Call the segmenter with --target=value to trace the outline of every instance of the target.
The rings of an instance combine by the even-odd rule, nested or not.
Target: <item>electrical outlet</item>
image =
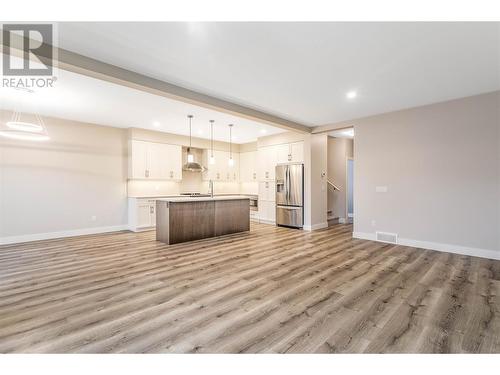
[[[92,215],[90,219],[92,220],[90,221],[96,221],[97,219],[98,218],[94,215],[93,216]]]
[[[376,222],[377,221],[373,220],[371,222],[372,227],[375,227],[376,226]]]

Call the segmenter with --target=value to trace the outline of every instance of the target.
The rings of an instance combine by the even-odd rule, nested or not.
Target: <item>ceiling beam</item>
[[[57,68],[117,84],[142,91],[192,104],[267,124],[287,130],[296,132],[311,133],[312,128],[300,123],[292,121],[264,112],[188,89],[132,71],[63,49],[56,47],[55,59]],[[11,52],[22,58],[22,47],[23,37],[16,34],[11,34]],[[51,64],[54,62],[43,56],[39,59],[45,64]],[[4,48],[4,43],[2,39],[2,53]]]
[[[354,121],[344,121],[336,123],[317,126],[311,129],[313,134],[319,133],[322,133],[331,131],[344,129],[351,128],[354,126]]]

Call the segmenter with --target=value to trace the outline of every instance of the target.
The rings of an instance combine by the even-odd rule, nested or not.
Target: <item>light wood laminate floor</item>
[[[87,353],[125,352],[207,352],[352,353],[423,352],[427,353],[500,352],[500,262],[484,259],[353,239],[351,225],[336,225],[324,230],[308,232],[252,223],[251,232],[170,246],[155,241],[155,232],[134,233],[128,232],[86,236],[0,247],[0,352]]]

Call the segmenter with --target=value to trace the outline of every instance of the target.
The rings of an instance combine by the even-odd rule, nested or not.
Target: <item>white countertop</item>
[[[217,201],[232,200],[236,200],[249,199],[248,196],[238,195],[220,195],[222,196],[206,197],[195,197],[185,196],[179,197],[159,198],[155,200],[177,203],[187,202],[208,201]]]
[[[145,196],[129,197],[127,198],[142,199],[156,199],[154,200],[160,199],[181,198],[191,198],[190,196],[184,195],[163,195],[159,196]],[[259,194],[214,194],[214,198],[216,197],[220,197],[222,198],[230,196],[230,197],[251,198],[257,198]],[[200,198],[196,198],[196,199],[201,200],[201,196]],[[209,198],[211,197],[206,197]]]

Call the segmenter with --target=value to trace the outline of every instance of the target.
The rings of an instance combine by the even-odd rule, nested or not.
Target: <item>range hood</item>
[[[202,172],[206,169],[203,166],[196,162],[188,162],[184,164],[183,169],[184,171],[197,172]]]
[[[185,158],[186,161],[183,166],[183,170],[185,171],[196,172],[201,173],[199,172],[203,172],[207,169],[206,168],[196,161],[201,156],[197,155],[200,154],[202,150],[195,149],[188,147],[186,151]]]

